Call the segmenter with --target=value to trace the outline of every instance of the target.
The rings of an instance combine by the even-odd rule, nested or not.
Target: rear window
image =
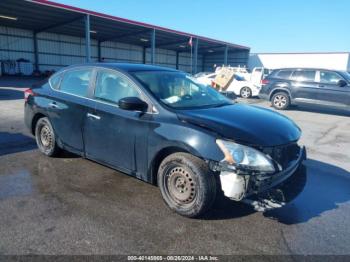
[[[53,89],[57,89],[55,90],[59,89],[59,87],[62,77],[62,73],[59,73],[54,75],[49,79],[49,83]]]
[[[241,76],[237,75],[234,75],[234,79],[238,81],[245,81],[245,78]]]
[[[292,73],[292,71],[290,70],[281,70],[277,72],[275,76],[277,78],[285,79],[289,79]]]
[[[311,82],[315,81],[316,70],[299,70],[294,72],[292,76],[292,80],[297,81],[307,81]]]
[[[60,90],[74,95],[83,96],[87,96],[87,93],[91,76],[92,74],[92,69],[87,69],[83,68],[85,69],[75,69],[70,71],[66,71],[64,74],[63,78],[60,85]]]

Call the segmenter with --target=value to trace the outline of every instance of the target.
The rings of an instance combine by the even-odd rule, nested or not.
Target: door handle
[[[54,102],[53,102],[48,105],[52,108],[55,108],[56,109],[60,107]]]
[[[90,113],[87,113],[87,117],[93,118],[97,120],[100,120],[101,117]]]

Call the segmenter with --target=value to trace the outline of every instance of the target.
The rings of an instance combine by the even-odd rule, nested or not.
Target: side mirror
[[[137,97],[127,97],[120,99],[118,102],[118,104],[121,109],[132,111],[139,111],[143,112],[147,110],[148,106],[148,104],[139,98]]]
[[[347,82],[341,79],[341,81],[340,79],[337,83],[337,86],[342,87],[346,86],[347,84]]]

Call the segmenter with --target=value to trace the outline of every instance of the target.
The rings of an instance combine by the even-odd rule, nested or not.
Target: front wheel
[[[284,92],[278,92],[272,96],[271,102],[273,107],[279,110],[283,110],[287,109],[290,105],[290,99],[288,94]]]
[[[209,169],[206,163],[202,160],[194,156],[187,153],[175,153],[163,159],[158,171],[158,185],[165,203],[173,210],[183,216],[190,217],[196,217],[201,215],[211,208],[216,196],[216,181],[213,173]]]
[[[36,125],[35,130],[35,135],[37,144],[40,151],[44,154],[48,156],[54,156],[58,154],[60,150],[56,142],[56,137],[51,124],[48,118],[44,117],[39,119]]]

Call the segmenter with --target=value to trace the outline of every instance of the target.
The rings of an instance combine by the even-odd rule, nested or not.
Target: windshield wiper
[[[226,102],[224,103],[218,104],[210,106],[210,107],[215,108],[221,107],[224,106],[231,105],[234,103],[230,103]]]

